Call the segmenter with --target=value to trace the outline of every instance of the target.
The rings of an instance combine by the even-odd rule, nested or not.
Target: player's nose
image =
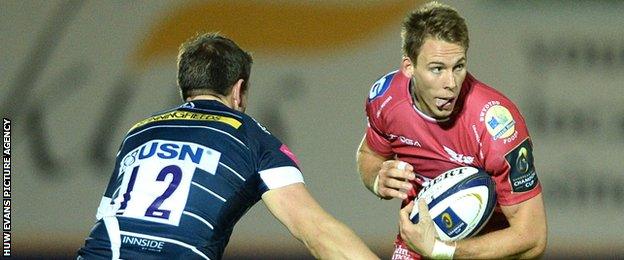
[[[456,75],[451,71],[452,72],[447,72],[444,78],[445,78],[445,82],[444,83],[445,89],[451,90],[452,91],[456,89],[457,87],[456,79]]]

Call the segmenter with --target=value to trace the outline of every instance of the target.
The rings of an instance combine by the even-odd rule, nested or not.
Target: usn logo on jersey
[[[176,160],[180,162],[191,163],[195,165],[196,167],[213,174],[216,170],[218,160],[214,160],[215,157],[220,158],[220,152],[210,148],[194,143],[173,141],[161,140],[152,140],[140,146],[129,153],[123,158],[120,167],[120,172],[125,172],[123,168],[136,165],[138,161],[154,158],[169,160]]]
[[[485,123],[486,128],[488,132],[494,140],[507,138],[511,136],[515,133],[515,121],[509,110],[505,107],[501,105],[499,101],[489,101],[483,108],[481,112],[480,121]]]

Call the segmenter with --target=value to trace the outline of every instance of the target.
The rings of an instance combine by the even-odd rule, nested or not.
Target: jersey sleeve
[[[391,149],[390,142],[381,134],[379,130],[376,130],[374,126],[372,126],[370,120],[367,124],[366,135],[366,141],[368,146],[374,151],[378,154],[387,157],[392,155],[392,151]]]
[[[263,126],[254,120],[251,132],[252,137],[257,141],[257,145],[255,153],[257,157],[257,172],[260,178],[259,187],[260,192],[263,193],[269,190],[278,188],[296,183],[304,183],[303,176],[299,168],[296,156],[291,152],[289,148],[275,137]]]
[[[507,100],[502,100],[489,103],[485,106],[481,115],[483,131],[483,142],[486,171],[490,173],[495,181],[498,200],[501,205],[512,205],[520,203],[537,195],[542,191],[534,164],[532,144],[524,119],[514,104]]]
[[[384,131],[383,115],[381,113],[381,108],[383,103],[380,103],[385,93],[389,87],[395,73],[391,73],[382,77],[372,85],[369,95],[366,100],[365,109],[367,119],[366,136],[366,142],[371,149],[380,155],[387,157],[391,156],[393,154],[391,146],[387,135]]]

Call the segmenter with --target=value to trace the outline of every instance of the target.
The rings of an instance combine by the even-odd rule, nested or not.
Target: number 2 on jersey
[[[171,174],[173,177],[167,188],[162,195],[159,196],[148,208],[144,216],[151,217],[155,217],[159,218],[168,219],[169,218],[170,210],[166,210],[158,209],[164,200],[171,196],[171,195],[177,188],[181,181],[182,177],[182,171],[179,166],[174,165],[170,165],[163,168],[157,176],[156,181],[164,181],[167,175]],[[124,210],[127,206],[127,202],[130,198],[130,193],[132,190],[136,179],[136,175],[140,166],[135,166],[133,169],[129,184],[126,193],[124,193],[124,200],[121,204],[120,210]]]
[[[130,176],[126,176],[122,182],[120,189],[125,191],[122,196],[117,199],[121,201],[117,214],[122,216],[136,218],[154,222],[174,225],[178,225],[188,197],[192,179],[197,167],[214,175],[220,158],[220,153],[207,147],[203,147],[211,151],[203,155],[200,163],[187,160],[166,159],[154,157],[137,161],[132,167]],[[168,165],[163,168],[162,165]]]

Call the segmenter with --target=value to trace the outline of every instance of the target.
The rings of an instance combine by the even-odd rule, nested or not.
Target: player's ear
[[[415,66],[410,58],[406,56],[403,56],[402,62],[401,65],[401,71],[410,77],[413,75],[414,66]]]
[[[244,99],[243,85],[244,81],[243,79],[239,79],[234,85],[232,89],[231,97],[230,101],[234,109],[240,111],[244,111],[246,104],[244,104]]]

